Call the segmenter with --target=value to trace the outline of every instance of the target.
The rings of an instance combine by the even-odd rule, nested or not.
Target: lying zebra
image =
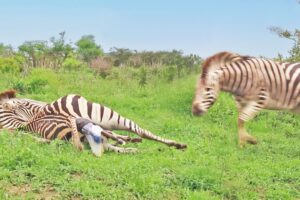
[[[41,134],[44,138],[48,139],[61,138],[72,139],[74,146],[80,150],[84,148],[80,139],[80,132],[84,132],[84,128],[90,127],[85,133],[85,135],[88,140],[95,155],[100,156],[103,151],[100,143],[94,141],[99,141],[100,134],[92,131],[97,130],[101,131],[105,145],[108,137],[117,140],[122,143],[131,140],[131,138],[115,134],[110,130],[126,130],[137,134],[141,137],[161,142],[166,144],[169,146],[174,146],[179,149],[186,148],[186,145],[178,143],[174,141],[162,138],[153,134],[150,132],[141,128],[132,121],[121,116],[119,114],[108,108],[96,103],[89,102],[83,97],[76,95],[68,95],[57,100],[49,104],[28,99],[22,99],[16,98],[16,92],[12,90],[0,93],[0,124],[3,128],[12,129],[23,127]],[[77,127],[81,118],[84,122],[82,127],[79,131]],[[116,149],[121,151],[127,152],[127,150]],[[92,122],[92,125],[88,126],[88,122]],[[112,147],[108,144],[106,144],[107,148]],[[89,140],[88,134],[92,135]],[[63,120],[58,122],[57,123],[58,119]],[[92,138],[94,142],[90,142]]]

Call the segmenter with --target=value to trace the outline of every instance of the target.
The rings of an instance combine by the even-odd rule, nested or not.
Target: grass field
[[[282,112],[265,111],[247,125],[248,131],[257,137],[259,142],[256,146],[247,145],[243,150],[237,147],[237,112],[232,98],[226,94],[222,94],[215,105],[205,116],[198,118],[191,116],[191,106],[196,78],[196,74],[177,79],[171,82],[161,80],[155,77],[150,79],[145,87],[139,86],[137,75],[133,73],[131,78],[127,73],[126,69],[113,77],[102,79],[87,71],[75,72],[55,73],[49,70],[43,70],[37,69],[25,77],[2,74],[0,82],[1,91],[13,86],[25,91],[21,96],[49,102],[69,93],[77,93],[92,101],[101,103],[117,111],[123,115],[133,120],[143,127],[159,135],[188,144],[188,148],[184,151],[173,149],[158,143],[145,140],[140,144],[132,144],[128,146],[139,148],[139,153],[125,155],[107,152],[100,158],[95,158],[89,149],[80,152],[76,151],[71,144],[60,141],[54,141],[49,144],[40,144],[27,135],[22,135],[21,132],[11,133],[1,130],[0,139],[0,199],[47,198],[68,199],[300,199],[300,116]]]

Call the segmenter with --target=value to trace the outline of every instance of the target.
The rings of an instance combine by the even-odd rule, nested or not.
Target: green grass
[[[232,98],[226,94],[222,94],[212,109],[202,118],[191,117],[191,103],[193,98],[196,75],[186,77],[169,82],[154,77],[147,81],[146,87],[140,87],[137,75],[129,77],[125,69],[120,71],[116,78],[110,77],[102,79],[89,72],[75,72],[55,73],[51,71],[38,69],[25,77],[16,76],[12,77],[6,74],[1,74],[0,86],[1,90],[17,85],[25,88],[23,96],[45,101],[52,101],[63,95],[70,93],[80,94],[90,100],[101,103],[115,110],[146,128],[159,135],[188,144],[188,149],[184,151],[173,149],[161,144],[145,140],[140,144],[128,145],[139,149],[139,153],[126,155],[107,152],[100,158],[96,158],[88,149],[81,152],[76,151],[71,144],[60,141],[54,141],[50,144],[41,144],[21,132],[13,133],[2,131],[0,135],[0,199],[14,199],[52,197],[60,199],[72,198],[83,199],[300,199],[300,193],[300,117],[289,113],[265,111],[247,125],[248,131],[257,137],[259,142],[255,147],[250,145],[243,149],[238,148],[237,141],[237,112]]]

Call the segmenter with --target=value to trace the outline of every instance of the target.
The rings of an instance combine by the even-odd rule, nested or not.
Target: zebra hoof
[[[186,149],[187,147],[187,145],[185,144],[176,144],[174,145],[176,149]]]
[[[133,154],[138,152],[138,149],[134,148],[124,148],[124,152],[122,153]]]
[[[252,136],[247,134],[248,135],[245,135],[239,138],[239,144],[240,148],[246,147],[245,146],[246,144],[250,144],[255,145],[257,144],[257,139]]]
[[[142,142],[142,138],[132,138],[130,141],[130,142],[135,143],[137,143]]]

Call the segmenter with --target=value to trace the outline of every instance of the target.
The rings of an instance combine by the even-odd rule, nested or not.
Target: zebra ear
[[[1,93],[0,94],[0,102],[1,102],[8,99],[15,98],[16,96],[16,91],[14,90],[8,90],[6,91],[5,91]]]

